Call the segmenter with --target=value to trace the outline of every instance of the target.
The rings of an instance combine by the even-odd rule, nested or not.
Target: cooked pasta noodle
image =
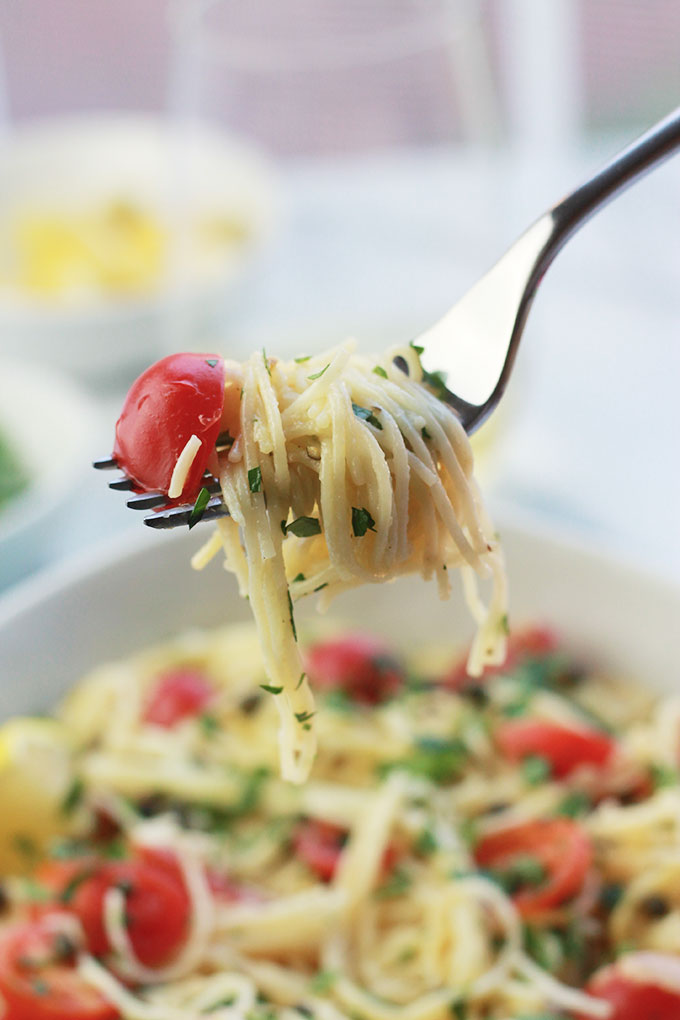
[[[431,648],[403,663],[386,647],[348,638],[302,636],[303,658],[319,703],[319,751],[308,784],[293,786],[278,776],[276,700],[252,692],[267,675],[254,628],[234,626],[211,633],[194,632],[128,660],[99,668],[74,689],[57,714],[74,750],[72,765],[80,798],[77,818],[63,815],[64,835],[24,877],[7,879],[11,927],[53,895],[62,913],[52,923],[78,947],[77,974],[126,1020],[300,1020],[512,1020],[530,1016],[608,1020],[612,1005],[586,987],[590,973],[622,952],[622,974],[676,988],[680,958],[680,803],[676,773],[668,773],[669,738],[664,713],[636,688],[574,667],[553,638],[538,630],[511,637],[508,665],[480,683],[465,677],[461,658],[448,664]],[[159,958],[149,958],[132,897],[148,862],[183,892],[187,922]],[[543,753],[514,759],[510,735],[553,734]],[[91,943],[94,887],[79,900],[78,889],[104,880],[101,900],[103,943]],[[565,769],[554,727],[571,736],[569,769]],[[168,939],[163,916],[156,921],[156,939]],[[202,696],[187,710],[186,691]]]
[[[507,618],[505,573],[501,551],[472,476],[472,455],[466,434],[451,409],[424,386],[419,358],[414,347],[394,349],[379,363],[355,353],[350,343],[321,355],[284,362],[255,353],[243,367],[239,436],[220,457],[220,482],[230,517],[218,523],[228,567],[237,575],[242,596],[248,596],[257,626],[270,686],[277,695],[282,776],[299,783],[309,775],[316,748],[314,702],[297,647],[293,603],[302,596],[321,591],[320,604],[324,608],[335,594],[362,583],[379,583],[406,573],[419,573],[426,579],[435,578],[442,598],[450,594],[449,569],[463,570],[465,595],[479,627],[467,661],[470,675],[479,675],[485,665],[502,662]],[[489,577],[493,581],[489,605],[482,603],[474,580]],[[202,568],[218,548],[213,538],[193,562]],[[395,357],[408,365],[408,374],[394,364]]]

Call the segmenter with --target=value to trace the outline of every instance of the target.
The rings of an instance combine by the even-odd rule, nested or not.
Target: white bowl
[[[138,297],[85,293],[67,301],[35,300],[5,286],[0,293],[0,352],[41,359],[82,377],[99,379],[112,373],[128,378],[160,355],[218,328],[228,303],[274,230],[277,202],[273,171],[260,153],[235,138],[204,125],[173,124],[170,119],[140,114],[100,114],[54,118],[20,127],[8,137],[0,153],[0,226],[5,226],[17,210],[92,210],[119,198],[132,201],[155,216],[169,230],[171,255],[163,280],[155,291]],[[185,228],[198,218],[238,215],[246,231],[242,244],[221,247],[209,257],[187,249]]]
[[[89,445],[96,419],[93,405],[77,386],[54,370],[2,358],[0,362],[0,429],[7,437],[30,478],[29,486],[0,509],[0,588],[37,566],[43,559],[64,521],[72,500],[77,498],[78,483],[88,469]]]
[[[148,535],[140,531],[139,537],[86,556],[60,570],[38,576],[0,602],[0,717],[48,707],[84,672],[99,662],[109,661],[188,627],[248,619],[248,606],[238,596],[235,584],[215,562],[201,574],[191,571],[188,557],[207,534]],[[680,617],[680,590],[637,569],[553,537],[529,533],[506,524],[502,529],[511,583],[511,620],[536,619],[556,624],[575,650],[627,675],[635,675],[657,689],[673,689],[678,680],[677,622]],[[338,599],[331,614],[355,627],[388,635],[397,646],[443,639],[456,643],[468,639],[472,625],[461,597],[446,603],[439,602],[434,586],[411,578],[390,585],[364,587]],[[315,610],[301,603],[295,613],[301,623]]]

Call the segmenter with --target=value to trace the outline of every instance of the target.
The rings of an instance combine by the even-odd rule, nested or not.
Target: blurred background
[[[264,344],[271,355],[305,354],[351,335],[367,350],[412,338],[443,314],[529,223],[627,142],[680,103],[680,5],[674,0],[162,0],[24,0],[0,6],[0,588],[113,532],[143,526],[87,465],[111,450],[114,425],[126,388],[144,366],[173,349],[219,350],[238,359]],[[675,158],[634,187],[585,227],[560,256],[538,295],[506,399],[476,440],[482,479],[496,513],[520,515],[534,527],[555,526],[680,579],[678,436],[680,360],[680,159]]]

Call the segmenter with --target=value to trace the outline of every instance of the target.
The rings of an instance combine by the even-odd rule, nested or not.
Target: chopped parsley
[[[265,367],[269,376],[271,377],[271,370],[268,357],[267,356],[265,348],[263,346],[262,353],[263,359]]]
[[[680,775],[677,769],[663,764],[653,764],[651,767],[651,777],[655,790],[668,787],[677,786],[680,781]]]
[[[302,672],[300,675],[298,682],[295,689],[298,690],[301,686],[306,677],[306,673]]]
[[[315,712],[310,712],[302,711],[304,712],[294,713],[296,718],[299,722],[303,724],[309,721],[315,714]]]
[[[76,776],[73,780],[61,804],[61,810],[63,814],[68,815],[72,814],[82,801],[85,788],[85,784],[81,777]]]
[[[262,475],[260,466],[256,466],[248,470],[248,482],[250,491],[254,493],[262,492]]]
[[[213,368],[217,365],[218,361],[218,359],[208,358],[210,359],[205,359],[206,363],[209,367]]]
[[[373,369],[373,373],[383,378],[389,378],[386,371],[381,365],[376,365]]]
[[[496,869],[489,869],[488,874],[503,887],[506,893],[513,895],[523,888],[540,886],[546,880],[546,871],[540,860],[532,854],[516,854],[505,867]]]
[[[463,769],[468,756],[468,750],[460,739],[435,736],[424,736],[417,739],[409,756],[399,761],[386,763],[379,768],[382,773],[387,773],[396,769],[401,769],[426,778],[435,783],[444,783],[460,775]]]
[[[418,357],[422,356],[424,352],[424,347],[415,343],[414,341],[410,341],[409,346],[414,350]]]
[[[291,533],[301,538],[308,537],[321,533],[321,526],[320,522],[317,518],[305,516],[301,516],[293,521],[289,524],[282,523],[282,529],[285,534]]]
[[[295,357],[294,362],[299,364],[304,363],[310,360],[311,356],[309,355],[305,355],[303,356]]]
[[[462,999],[457,999],[450,1004],[450,1011],[454,1020],[467,1020],[468,1014],[467,1003]]]
[[[320,970],[314,975],[310,981],[310,989],[317,994],[324,994],[331,990],[337,979],[336,973],[329,970]]]
[[[395,868],[389,877],[379,886],[374,890],[374,896],[378,899],[389,899],[404,895],[412,885],[413,879],[407,872],[400,868]]]
[[[302,582],[306,580],[304,573],[301,572],[296,575],[297,576],[293,579],[293,583],[297,583]]]
[[[352,526],[353,532],[356,537],[363,537],[368,530],[375,531],[375,522],[368,510],[365,508],[360,508],[352,507]]]
[[[356,404],[352,402],[352,408],[355,416],[360,419],[363,420],[372,425],[378,430],[382,430],[383,426],[373,412],[369,409]]]
[[[213,738],[220,728],[220,724],[218,718],[214,715],[210,713],[202,713],[198,719],[199,725],[204,735],[209,738]]]
[[[295,623],[293,605],[289,589],[287,595],[289,611],[289,615],[290,623],[293,634],[294,640],[297,642],[298,639],[296,627]]]
[[[438,850],[438,843],[436,837],[430,828],[424,828],[418,835],[415,841],[414,848],[418,854],[425,856],[429,856]]]
[[[276,695],[280,694],[283,690],[283,686],[277,686],[266,684],[259,684],[260,688],[266,692],[271,694]]]
[[[201,521],[211,497],[209,491],[206,487],[202,487],[199,492],[192,510],[188,519],[188,528],[191,529]]]
[[[584,815],[593,808],[591,799],[585,792],[578,790],[572,790],[564,796],[558,805],[556,810],[557,814],[571,818],[575,818]]]
[[[440,370],[429,372],[423,368],[422,379],[423,383],[428,386],[435,396],[442,400],[446,399],[448,395],[448,389],[446,383],[447,376],[445,372]]]
[[[319,372],[309,375],[308,378],[311,381],[317,380],[322,376],[329,367],[331,363],[327,363]]]
[[[551,764],[548,759],[543,756],[534,754],[526,756],[522,761],[521,770],[524,778],[527,783],[532,786],[539,785],[551,776],[552,768]]]
[[[63,905],[69,904],[82,884],[93,876],[94,872],[92,866],[87,866],[76,872],[66,884],[59,894],[58,899],[59,903]]]

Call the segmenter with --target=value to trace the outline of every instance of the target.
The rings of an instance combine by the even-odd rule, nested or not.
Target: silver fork
[[[597,173],[540,217],[442,319],[412,343],[424,349],[421,355],[426,381],[436,385],[439,395],[453,408],[468,434],[472,434],[496,408],[506,388],[531,305],[544,274],[563,245],[585,221],[622,190],[680,148],[680,106],[616,156]],[[154,511],[143,520],[150,527],[164,529],[190,524],[196,514],[192,505],[166,507],[167,497],[161,493],[144,493],[132,496],[126,505],[133,509]],[[213,520],[228,513],[220,497],[219,482],[209,475],[204,480],[206,502],[200,520]],[[111,489],[132,491],[135,483],[124,476],[110,483]],[[116,469],[115,459],[107,458],[94,462],[95,469]],[[399,365],[407,371],[406,362]]]
[[[680,145],[680,110],[679,106],[617,155],[592,177],[550,209],[522,234],[499,260],[462,298],[448,313],[415,342],[424,348],[421,364],[441,382],[440,394],[455,410],[468,434],[473,433],[496,408],[506,388],[533,299],[546,271],[564,244],[588,219],[611,199],[649,170],[674,153]]]

